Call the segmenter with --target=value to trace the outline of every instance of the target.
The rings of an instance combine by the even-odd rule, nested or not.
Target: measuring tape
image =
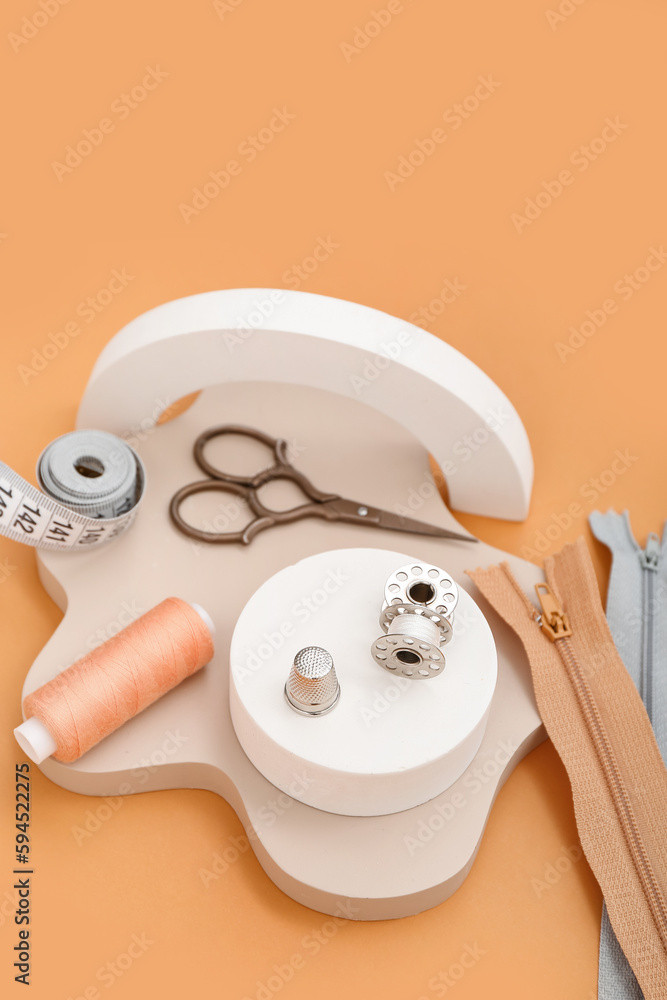
[[[0,462],[0,534],[19,542],[43,549],[59,550],[92,548],[106,543],[126,530],[134,519],[145,488],[145,470],[139,457],[126,442],[107,432],[81,429],[59,437],[42,452],[37,465],[37,476],[41,490],[31,485],[4,463]]]

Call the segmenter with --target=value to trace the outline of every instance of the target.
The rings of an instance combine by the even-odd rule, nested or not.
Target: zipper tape
[[[635,540],[627,511],[621,515],[611,510],[603,514],[596,511],[589,516],[590,527],[595,537],[611,551],[612,565],[607,596],[606,615],[618,651],[646,706],[663,758],[667,760],[667,672],[662,665],[667,657],[667,528],[663,533],[662,543],[657,535],[649,533],[644,550]]]
[[[667,995],[667,837],[667,773],[642,700],[616,649],[601,603],[594,570],[583,537],[544,562],[547,584],[542,586],[539,610],[523,592],[506,564],[468,573],[484,596],[517,634],[528,654],[539,711],[570,778],[579,837],[588,861],[603,893],[612,927],[647,1000],[663,1000]]]
[[[37,463],[37,477],[41,489],[31,485],[6,464],[0,461],[0,534],[18,542],[49,550],[81,550],[102,545],[124,532],[132,524],[145,490],[146,477],[144,467],[139,457],[127,443],[110,433],[94,430],[77,430],[59,437],[44,449]]]
[[[667,652],[667,532],[661,546],[658,535],[649,534],[645,549],[641,548],[634,537],[627,511],[621,514],[609,509],[605,514],[594,510],[588,518],[592,534],[611,551],[612,564],[607,595],[606,615],[616,647],[646,706],[663,760],[667,760],[667,671],[663,668]],[[598,1000],[642,1000],[643,994],[612,929],[605,905],[601,924],[598,987]]]

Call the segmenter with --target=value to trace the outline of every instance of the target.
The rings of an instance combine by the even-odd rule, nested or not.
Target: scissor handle
[[[188,484],[175,493],[171,500],[169,509],[170,517],[177,528],[189,537],[209,543],[219,544],[239,542],[248,545],[259,531],[280,524],[292,523],[305,517],[318,516],[328,519],[332,519],[332,511],[326,506],[313,502],[283,511],[272,511],[261,504],[253,487],[248,487],[242,484],[218,479],[208,479]],[[255,516],[242,530],[231,532],[211,532],[195,528],[182,518],[180,511],[181,504],[188,497],[195,493],[217,491],[231,493],[242,497]]]
[[[254,490],[239,483],[222,481],[218,479],[208,479],[187,484],[174,494],[170,502],[169,511],[172,521],[181,532],[190,537],[204,542],[217,544],[239,542],[247,545],[257,532],[272,525],[273,521],[270,517],[266,518],[259,514],[255,508],[255,497]],[[182,518],[180,511],[181,505],[186,498],[197,493],[215,491],[230,493],[242,497],[256,516],[241,531],[229,532],[216,532],[197,529]]]
[[[319,503],[337,499],[337,495],[321,491],[304,475],[294,468],[288,457],[288,442],[280,438],[275,438],[257,429],[241,425],[228,424],[207,429],[198,436],[193,449],[195,459],[200,468],[213,479],[226,483],[257,489],[269,482],[278,479],[288,479],[296,483],[310,500]],[[275,462],[253,476],[226,473],[210,463],[204,455],[204,448],[211,439],[228,434],[234,434],[252,438],[268,446],[273,452]]]
[[[201,433],[195,441],[193,452],[196,462],[203,471],[214,479],[220,479],[221,481],[250,487],[254,485],[253,481],[256,477],[226,473],[215,466],[205,457],[204,452],[205,447],[209,441],[216,437],[232,434],[248,437],[259,441],[267,446],[272,450],[274,457],[274,463],[268,468],[273,468],[287,463],[285,449],[281,447],[285,442],[256,429],[241,425],[228,424],[210,428]]]

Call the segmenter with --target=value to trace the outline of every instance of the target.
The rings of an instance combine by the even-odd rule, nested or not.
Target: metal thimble
[[[294,710],[303,715],[316,716],[326,714],[334,708],[340,698],[340,688],[332,656],[327,650],[314,646],[302,648],[295,656],[285,688],[285,696],[287,701]]]

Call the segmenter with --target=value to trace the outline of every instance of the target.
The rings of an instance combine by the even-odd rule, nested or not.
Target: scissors
[[[436,537],[476,542],[476,538],[380,509],[319,490],[309,479],[292,465],[288,457],[288,442],[247,426],[227,424],[209,429],[200,434],[194,445],[193,454],[198,465],[209,478],[188,484],[177,491],[171,499],[169,510],[172,521],[181,532],[193,538],[210,543],[236,543],[249,544],[258,533],[268,528],[312,517]],[[187,523],[180,514],[180,506],[186,498],[199,492],[220,491],[241,496],[255,516],[241,531],[215,532],[200,530]],[[274,462],[253,476],[226,473],[213,465],[204,455],[205,445],[214,438],[225,435],[242,435],[256,440],[267,446],[273,453]],[[259,499],[258,492],[265,484],[277,480],[287,480],[297,485],[309,502],[290,509],[277,511],[266,507]]]

